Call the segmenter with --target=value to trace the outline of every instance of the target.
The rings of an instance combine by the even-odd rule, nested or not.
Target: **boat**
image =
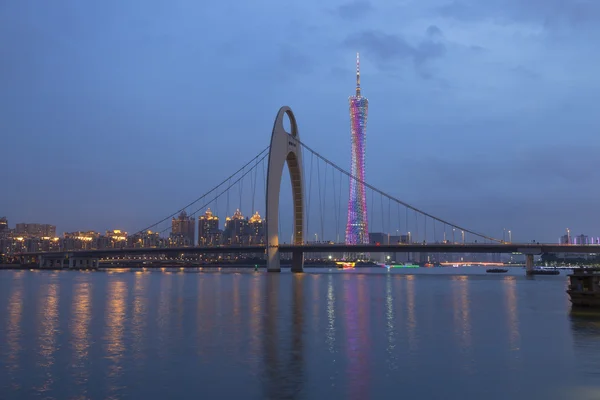
[[[508,272],[508,269],[498,268],[490,268],[485,270],[487,271],[485,272],[490,273],[504,273]]]
[[[535,268],[528,274],[531,275],[559,275],[560,273],[560,271],[556,269],[549,269]]]
[[[573,270],[573,273],[568,275],[570,281],[569,283],[569,287],[566,292],[569,294],[572,306],[600,308],[600,268],[579,268]]]

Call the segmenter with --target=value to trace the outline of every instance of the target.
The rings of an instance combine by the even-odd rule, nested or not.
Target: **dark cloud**
[[[345,4],[337,8],[337,12],[340,17],[344,19],[356,19],[362,17],[371,12],[373,8],[371,3],[367,1],[363,0],[357,0],[352,2]]]
[[[344,41],[344,45],[364,52],[378,63],[379,67],[384,69],[388,69],[392,63],[398,61],[409,60],[413,61],[418,72],[422,77],[429,78],[431,74],[426,65],[428,61],[441,57],[445,52],[446,48],[445,44],[439,39],[442,37],[442,32],[437,26],[431,26],[427,29],[426,36],[422,40],[415,45],[409,43],[406,39],[399,35],[394,35],[374,30],[370,30],[351,35]]]

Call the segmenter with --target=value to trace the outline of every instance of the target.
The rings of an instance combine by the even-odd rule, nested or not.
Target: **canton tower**
[[[351,154],[351,173],[356,179],[350,179],[350,189],[348,205],[348,214],[346,230],[346,244],[352,245],[369,243],[367,212],[366,195],[364,182],[365,180],[365,166],[364,166],[366,138],[366,130],[368,111],[368,99],[361,96],[360,81],[359,54],[357,52],[356,71],[356,92],[354,96],[349,97],[349,106],[350,114],[352,147]]]

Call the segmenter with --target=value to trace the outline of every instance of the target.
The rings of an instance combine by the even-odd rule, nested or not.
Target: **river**
[[[506,275],[485,275],[485,269],[473,267],[400,270],[309,271],[303,274],[224,270],[208,272],[80,272],[0,271],[0,399],[400,399],[600,399],[600,314],[572,312],[566,292],[566,275],[525,277],[522,268],[512,270]]]

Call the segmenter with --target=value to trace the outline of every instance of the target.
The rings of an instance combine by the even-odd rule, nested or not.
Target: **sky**
[[[5,215],[11,226],[18,222],[54,223],[59,231],[122,229],[133,231],[170,213],[201,195],[267,146],[277,109],[286,104],[294,110],[302,140],[331,160],[350,169],[350,138],[348,98],[354,92],[356,52],[360,52],[362,93],[370,102],[366,154],[366,180],[384,191],[437,216],[499,238],[503,229],[512,229],[514,241],[555,241],[569,227],[573,233],[600,236],[599,175],[596,158],[600,148],[599,78],[600,3],[587,0],[383,0],[281,2],[272,0],[238,1],[146,0],[87,2],[64,0],[45,2],[24,0],[0,3],[0,157],[0,216]]]

